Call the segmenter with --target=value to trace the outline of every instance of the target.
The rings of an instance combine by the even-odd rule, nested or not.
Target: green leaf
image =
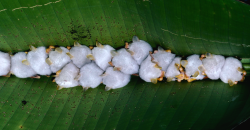
[[[198,0],[189,1],[183,0],[129,0],[125,1],[119,0],[67,0],[49,1],[17,0],[13,1],[1,0],[0,5],[0,51],[13,52],[28,51],[29,45],[40,46],[56,45],[61,46],[72,46],[75,40],[85,45],[95,45],[96,40],[104,44],[109,44],[116,48],[124,47],[124,41],[130,42],[134,35],[150,43],[154,48],[161,46],[166,49],[170,49],[179,56],[186,56],[192,54],[201,54],[207,52],[229,56],[235,56],[243,58],[244,67],[249,70],[250,46],[250,40],[248,36],[250,25],[250,6],[235,0],[206,0],[202,1]],[[215,81],[210,80],[196,81],[191,83],[183,82],[172,82],[168,83],[165,81],[155,84],[143,82],[139,77],[133,76],[130,82],[126,87],[106,92],[103,84],[95,89],[90,89],[85,92],[79,87],[57,91],[56,84],[52,82],[53,78],[42,77],[38,79],[22,79],[11,76],[10,78],[0,77],[0,129],[118,129],[230,129],[250,117],[249,77],[243,82],[231,87],[219,80]]]

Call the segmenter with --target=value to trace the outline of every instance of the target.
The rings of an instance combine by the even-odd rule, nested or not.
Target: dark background
[[[248,119],[244,122],[243,122],[231,130],[250,130],[250,119]]]

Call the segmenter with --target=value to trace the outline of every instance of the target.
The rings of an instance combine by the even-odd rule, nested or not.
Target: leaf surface
[[[250,25],[250,6],[235,0],[206,0],[202,1],[198,0],[189,1],[181,0],[125,0],[60,0],[56,1],[44,0],[16,0],[12,1],[2,0],[0,4],[0,51],[11,52],[29,51],[29,44],[36,47],[53,45],[62,46],[72,46],[75,40],[87,46],[95,45],[96,40],[103,44],[108,44],[116,48],[124,47],[125,41],[130,42],[135,34],[142,40],[149,42],[155,50],[159,45],[180,56],[187,56],[193,54],[203,54],[207,52],[229,56],[237,56],[243,59],[245,69],[249,69],[250,45],[249,31]],[[196,81],[191,83],[183,82],[160,82],[156,84],[146,83],[138,77],[133,76],[130,82],[126,87],[106,92],[103,84],[95,89],[90,89],[85,92],[79,87],[57,91],[55,83],[50,82],[54,79],[41,76],[41,79],[20,79],[12,75],[10,78],[0,77],[0,129],[89,129],[171,129],[231,129],[250,116],[249,78],[235,86],[231,87],[219,80],[215,81],[210,80]]]

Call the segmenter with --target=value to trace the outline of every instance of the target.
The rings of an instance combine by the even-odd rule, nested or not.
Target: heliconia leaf
[[[16,53],[22,51],[29,51],[30,44],[35,47],[52,45],[59,46],[73,46],[75,41],[87,46],[95,46],[97,42],[104,45],[108,44],[115,48],[125,47],[125,42],[131,43],[134,35],[141,40],[147,41],[155,50],[159,45],[165,50],[169,50],[179,56],[187,56],[193,54],[204,54],[208,53],[242,58],[243,68],[250,74],[250,39],[248,35],[250,26],[250,6],[235,0],[222,1],[218,0],[193,0],[192,2],[184,0],[91,0],[45,0],[41,1],[27,0],[12,1],[2,0],[0,4],[0,51]],[[187,82],[175,82],[159,81],[155,84],[142,81],[139,77],[133,76],[128,85],[123,88],[105,91],[105,85],[101,84],[98,88],[85,90],[80,86],[74,88],[57,90],[56,83],[52,82],[53,77],[42,76],[38,79],[21,79],[13,76],[7,77],[0,77],[0,129],[85,129],[89,130],[96,129],[195,129],[231,129],[243,121],[250,117],[250,81],[247,76],[245,81],[231,87],[219,80],[211,80],[207,79],[199,81]]]

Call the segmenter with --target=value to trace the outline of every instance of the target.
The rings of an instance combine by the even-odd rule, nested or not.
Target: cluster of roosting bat
[[[207,53],[200,56],[196,54],[188,56],[185,60],[170,52],[172,50],[165,50],[159,46],[154,52],[149,43],[139,39],[137,36],[134,36],[130,44],[126,43],[125,48],[116,50],[109,45],[103,45],[97,41],[96,47],[82,45],[77,42],[74,43],[74,47],[58,47],[50,46],[49,48],[41,47],[35,48],[34,46],[30,46],[30,52],[19,52],[14,55],[10,55],[9,53],[0,52],[0,75],[5,76],[9,76],[12,74],[20,78],[40,78],[39,74],[48,76],[54,73],[56,73],[54,81],[58,84],[57,89],[74,87],[81,85],[85,91],[89,88],[95,88],[102,83],[106,85],[105,90],[120,88],[125,86],[129,83],[131,75],[139,75],[141,79],[147,82],[157,83],[158,81],[162,81],[165,76],[168,82],[175,81],[181,82],[183,80],[190,82],[207,78],[214,80],[221,79],[224,83],[228,83],[231,87],[239,81],[243,81],[246,74],[246,70],[243,70],[241,62],[237,58],[229,57],[225,58],[224,56]]]

